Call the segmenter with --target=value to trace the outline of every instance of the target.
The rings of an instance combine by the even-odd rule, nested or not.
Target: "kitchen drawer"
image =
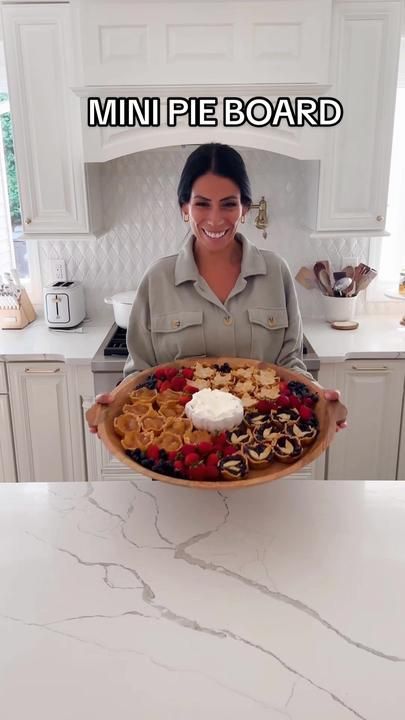
[[[8,391],[7,384],[5,366],[5,362],[0,362],[0,394],[7,394]]]

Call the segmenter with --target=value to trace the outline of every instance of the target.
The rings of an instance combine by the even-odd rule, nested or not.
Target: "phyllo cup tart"
[[[172,452],[180,450],[183,444],[181,436],[167,431],[163,431],[159,437],[158,442],[159,448],[163,449],[167,452]]]
[[[249,465],[253,468],[261,468],[267,465],[274,458],[274,445],[262,442],[263,443],[252,443],[244,446],[244,452],[247,458]]]
[[[248,463],[244,454],[240,453],[235,453],[235,454],[224,457],[218,462],[218,468],[223,479],[228,480],[235,480],[242,479],[248,475]]]
[[[232,430],[226,432],[226,437],[228,442],[232,444],[237,446],[242,445],[252,442],[252,433],[251,429],[246,426],[245,423],[241,423],[238,427]]]
[[[121,415],[114,418],[113,424],[115,432],[120,436],[124,437],[127,432],[134,431],[140,431],[140,426],[138,418],[134,415],[130,413],[125,413]]]
[[[294,436],[297,437],[303,446],[307,446],[313,443],[318,433],[318,428],[317,424],[302,419],[293,424],[289,432]]]
[[[280,408],[271,412],[271,418],[275,426],[281,430],[284,430],[285,428],[289,428],[296,422],[300,419],[299,412],[294,408]]]
[[[184,415],[184,405],[180,404],[176,402],[168,402],[168,403],[161,405],[159,409],[160,414],[166,418],[173,417],[180,417]]]
[[[148,432],[137,431],[133,430],[126,433],[124,437],[121,441],[123,447],[128,450],[133,450],[138,449],[144,452],[148,446],[152,442],[154,437],[154,433],[150,431]]]
[[[299,440],[294,436],[282,434],[275,443],[274,448],[274,459],[283,463],[292,463],[299,459],[303,453],[303,448]]]
[[[281,435],[280,431],[276,429],[274,423],[271,421],[263,424],[254,429],[253,434],[254,441],[259,443],[263,443],[263,442],[274,445],[280,436]]]
[[[165,430],[174,434],[182,436],[191,433],[193,428],[192,423],[190,420],[184,417],[169,417],[165,422]]]
[[[152,413],[144,416],[141,420],[141,426],[144,431],[152,431],[155,433],[160,433],[166,426],[167,420],[161,414],[157,413]]]
[[[136,402],[124,405],[122,409],[124,413],[129,413],[141,418],[145,415],[150,412],[151,406],[149,403],[145,403],[137,401]]]
[[[145,387],[142,387],[135,390],[130,393],[129,397],[132,402],[139,402],[152,404],[155,399],[156,399],[157,395],[157,391],[153,389],[149,389]]]
[[[244,420],[247,426],[253,429],[265,423],[269,422],[270,418],[269,413],[262,412],[258,411],[249,411],[251,412],[246,412],[244,416]]]

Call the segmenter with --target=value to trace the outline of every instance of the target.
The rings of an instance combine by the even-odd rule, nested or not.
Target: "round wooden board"
[[[113,422],[114,418],[122,413],[122,407],[127,402],[129,393],[157,369],[151,368],[129,377],[112,391],[113,401],[108,407],[95,404],[85,415],[90,424],[97,424],[99,436],[111,453],[118,459],[133,470],[159,481],[180,486],[207,489],[223,489],[247,487],[269,482],[294,473],[320,456],[332,442],[336,431],[336,419],[341,405],[339,401],[329,402],[324,399],[322,389],[302,375],[282,367],[255,360],[229,357],[200,358],[186,358],[159,366],[160,367],[182,367],[193,366],[197,361],[210,365],[215,363],[221,365],[226,362],[233,368],[251,366],[261,369],[274,369],[281,379],[287,381],[293,380],[305,383],[311,391],[320,395],[315,407],[315,413],[319,421],[320,431],[314,443],[304,450],[304,454],[294,463],[285,464],[275,461],[270,463],[268,467],[262,470],[249,470],[248,477],[242,480],[196,481],[180,479],[156,473],[145,468],[129,458],[121,444],[120,439],[114,431]]]

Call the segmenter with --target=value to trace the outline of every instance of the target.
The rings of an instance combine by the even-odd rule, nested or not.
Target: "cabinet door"
[[[332,86],[329,95],[340,100],[344,109],[344,115],[339,125],[325,130],[326,143],[324,159],[321,163],[317,230],[384,230],[387,200],[396,92],[396,78],[399,52],[400,32],[400,2],[337,2],[334,9],[332,49]]]
[[[8,395],[0,395],[0,426],[1,430],[0,447],[0,482],[15,482],[16,480],[15,461],[10,414],[9,409],[9,400]]]
[[[46,482],[75,480],[72,459],[72,446],[69,419],[69,406],[64,363],[39,363],[9,363],[7,367],[9,380],[10,398],[18,478],[19,481],[31,481]]]
[[[30,4],[18,6],[3,6],[4,37],[17,167],[20,188],[24,231],[31,233],[55,233],[88,232],[84,170],[80,130],[80,105],[78,99],[68,87],[74,84],[72,60],[74,46],[70,24],[70,8],[68,4]]]
[[[402,410],[402,419],[400,437],[399,450],[398,461],[397,476],[397,480],[405,481],[405,392],[404,395]]]
[[[348,408],[348,428],[338,434],[329,449],[327,479],[332,480],[396,480],[396,475],[400,428],[404,375],[404,364],[400,361],[372,360],[353,360],[336,367],[336,383],[342,394],[342,399]]]

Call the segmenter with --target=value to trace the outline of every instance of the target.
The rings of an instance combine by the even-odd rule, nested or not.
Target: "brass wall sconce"
[[[267,228],[269,223],[267,209],[267,202],[263,195],[259,202],[251,205],[251,209],[258,209],[258,213],[254,221],[255,225],[259,230],[263,230],[263,239],[267,238]]]

